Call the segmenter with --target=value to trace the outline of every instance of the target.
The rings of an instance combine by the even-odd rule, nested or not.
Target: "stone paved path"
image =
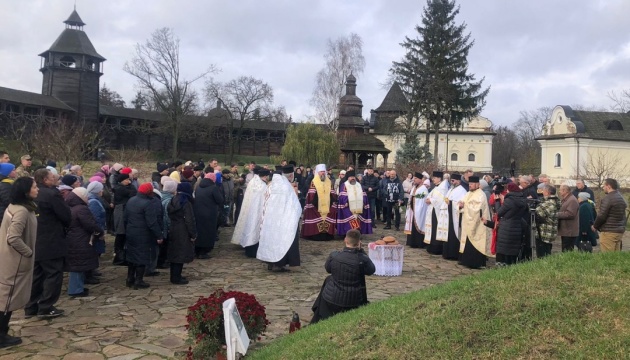
[[[200,296],[206,296],[217,288],[236,290],[255,294],[259,301],[266,306],[270,326],[262,344],[287,333],[292,311],[298,312],[304,325],[312,316],[311,307],[326,275],[323,265],[330,251],[342,248],[342,241],[319,242],[301,241],[302,266],[287,273],[270,273],[261,262],[245,257],[240,247],[229,244],[233,228],[225,228],[220,235],[221,239],[210,260],[198,260],[185,266],[184,273],[191,282],[183,287],[169,284],[167,272],[148,280],[152,286],[145,290],[131,290],[125,287],[126,267],[113,267],[106,258],[101,269],[104,275],[100,284],[89,286],[92,297],[71,300],[64,291],[57,307],[66,310],[65,316],[50,320],[24,319],[22,311],[15,312],[10,326],[12,331],[23,338],[23,345],[0,351],[0,360],[17,359],[44,359],[85,360],[108,359],[125,360],[140,359],[144,360],[181,358],[187,348],[185,325],[186,309]],[[456,277],[477,272],[460,266],[455,262],[445,261],[441,257],[428,255],[424,250],[405,248],[403,274],[399,277],[367,277],[368,297],[373,302],[447,281]],[[381,223],[375,234],[366,237],[369,242],[383,235],[395,235],[400,241],[405,239],[403,232],[383,231]],[[108,249],[113,248],[109,238]]]

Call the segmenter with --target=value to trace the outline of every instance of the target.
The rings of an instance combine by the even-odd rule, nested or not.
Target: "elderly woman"
[[[88,206],[96,222],[101,228],[103,232],[101,236],[94,238],[93,247],[99,257],[106,251],[104,236],[106,229],[106,207],[108,204],[103,200],[104,186],[100,181],[91,181],[87,187],[88,197]],[[99,280],[94,277],[100,276],[100,273],[95,270],[86,272],[86,277],[85,282],[88,284],[98,284]],[[103,178],[97,177],[99,179]]]
[[[1,265],[0,270],[0,348],[21,344],[22,339],[8,335],[9,323],[13,311],[23,308],[30,299],[34,264],[34,255],[37,230],[37,207],[33,200],[38,196],[38,188],[35,182],[30,177],[21,177],[16,180],[12,186],[10,198],[10,203],[7,208],[0,227],[0,256]]]
[[[167,207],[168,216],[170,220],[168,236],[169,242],[168,260],[170,263],[170,280],[172,284],[183,285],[188,284],[188,280],[181,275],[184,264],[192,262],[195,256],[195,240],[197,236],[197,227],[193,207],[192,187],[190,183],[182,182],[177,187],[177,194],[171,200]]]
[[[135,289],[147,288],[151,285],[143,281],[146,267],[151,261],[151,251],[155,243],[160,244],[163,242],[162,228],[158,219],[160,215],[160,209],[155,207],[153,199],[154,193],[152,183],[144,183],[139,186],[137,195],[133,197],[127,202],[124,214],[124,222],[126,225],[126,259],[128,266],[128,272],[126,285]]]
[[[92,271],[98,267],[98,255],[93,246],[94,243],[93,236],[100,237],[103,233],[103,228],[97,223],[88,206],[88,192],[86,188],[79,187],[74,189],[66,196],[65,200],[71,211],[71,222],[70,226],[67,230],[66,241],[68,245],[68,251],[65,259],[67,269],[69,272],[68,295],[72,297],[84,297],[89,295],[88,289],[84,287],[85,276],[85,272]]]
[[[125,259],[124,252],[126,241],[126,232],[124,220],[124,214],[126,205],[129,200],[136,195],[137,191],[136,188],[131,185],[131,181],[128,174],[119,174],[117,177],[118,184],[114,187],[114,214],[115,240],[114,246],[115,248],[115,256],[113,262],[114,265],[126,265],[124,259]]]
[[[578,249],[583,251],[583,247],[580,246],[580,242],[586,242],[593,246],[597,246],[597,234],[592,229],[592,225],[595,221],[596,215],[594,204],[589,202],[590,194],[586,192],[578,192],[579,212],[579,236],[575,244]]]
[[[200,183],[195,193],[195,200],[193,207],[197,225],[198,238],[196,242],[196,256],[200,259],[206,259],[210,258],[209,253],[214,247],[215,242],[217,238],[219,207],[223,205],[224,199],[222,192],[219,187],[215,184],[216,176],[214,173],[207,173]]]
[[[166,176],[162,177],[170,180],[162,182],[161,199],[163,214],[163,243],[159,245],[159,252],[157,262],[157,268],[163,269],[167,267],[167,259],[169,243],[168,234],[170,227],[170,221],[167,208],[171,200],[177,192],[178,183]]]
[[[500,224],[498,228],[497,237],[496,258],[497,264],[508,265],[516,263],[520,252],[523,248],[524,238],[527,228],[527,224],[525,218],[528,214],[528,208],[524,194],[518,186],[514,183],[507,184],[507,191],[506,195],[499,195],[501,201],[501,205],[498,209],[497,214]]]

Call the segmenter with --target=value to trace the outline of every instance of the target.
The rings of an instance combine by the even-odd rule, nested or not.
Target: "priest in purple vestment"
[[[339,185],[339,189],[337,211],[337,235],[345,236],[348,231],[352,229],[357,229],[363,234],[372,234],[372,225],[370,213],[370,208],[368,198],[361,185],[356,179],[355,171],[351,170],[346,173],[346,181]]]

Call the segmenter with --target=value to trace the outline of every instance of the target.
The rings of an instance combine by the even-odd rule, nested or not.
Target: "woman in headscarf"
[[[212,173],[207,173],[200,183],[195,193],[195,202],[193,205],[194,212],[197,224],[197,230],[198,236],[195,245],[196,256],[200,259],[208,259],[210,251],[214,248],[214,244],[217,238],[217,234],[219,210],[219,206],[223,206],[224,198],[221,189],[215,185],[216,174]]]
[[[168,234],[170,227],[170,221],[167,208],[171,200],[177,192],[177,186],[178,184],[167,176],[162,177],[170,180],[161,182],[161,200],[163,212],[163,243],[159,246],[159,250],[157,268],[163,269],[166,268],[168,249],[169,245]]]
[[[102,235],[94,238],[93,247],[99,257],[106,251],[106,247],[105,243],[104,234],[106,230],[106,210],[105,206],[108,205],[102,198],[104,190],[104,185],[99,181],[91,181],[87,187],[88,197],[88,207],[94,217],[95,221],[102,228]],[[90,284],[96,284],[100,283],[96,277],[102,274],[96,270],[86,272],[86,276],[85,283]]]
[[[86,188],[79,187],[74,189],[66,196],[65,200],[70,208],[72,218],[70,226],[67,231],[66,240],[68,247],[68,251],[65,258],[67,270],[69,271],[68,295],[72,297],[84,297],[89,295],[88,289],[84,287],[85,272],[95,270],[98,266],[98,255],[93,246],[94,245],[93,236],[100,237],[103,232],[102,226],[98,225],[88,206],[88,192]]]
[[[0,268],[0,310],[0,348],[17,345],[22,342],[21,338],[8,335],[9,324],[13,311],[24,308],[30,298],[33,276],[35,243],[37,234],[37,207],[34,201],[38,194],[39,189],[33,179],[28,177],[20,177],[14,183],[11,189],[10,202],[5,212],[0,228],[0,254],[0,260],[2,264]]]
[[[171,200],[167,207],[168,216],[170,221],[168,236],[169,242],[168,260],[170,263],[170,279],[171,283],[181,285],[188,284],[188,280],[181,275],[184,263],[189,263],[193,261],[195,254],[195,240],[197,237],[197,230],[193,208],[192,185],[188,182],[182,182],[177,187],[177,193]]]
[[[160,211],[159,207],[154,206],[153,195],[154,197],[153,186],[149,183],[144,183],[139,186],[137,195],[133,197],[127,202],[124,213],[124,222],[126,225],[126,260],[128,264],[128,272],[126,285],[135,289],[147,288],[151,285],[143,281],[146,267],[151,261],[151,251],[155,243],[160,244],[163,242],[163,236],[159,221]]]
[[[131,185],[131,181],[128,174],[119,174],[117,177],[118,184],[114,188],[114,224],[116,237],[115,238],[115,256],[113,262],[114,265],[125,265],[125,257],[124,255],[126,239],[126,232],[124,220],[124,214],[126,205],[129,200],[137,194],[137,190]]]

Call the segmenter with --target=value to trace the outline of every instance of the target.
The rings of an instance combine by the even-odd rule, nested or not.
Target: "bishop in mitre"
[[[255,167],[253,177],[246,189],[238,220],[235,226],[231,242],[234,244],[241,245],[245,250],[246,257],[255,257],[258,249],[260,236],[260,222],[265,193],[270,174],[270,170],[257,167]]]
[[[423,180],[423,174],[416,172],[413,178],[413,185],[410,194],[409,203],[407,207],[405,218],[406,221],[404,230],[407,235],[407,245],[413,248],[423,248],[426,246],[424,242],[425,232],[425,218],[428,206],[425,202],[428,192],[427,186],[429,185],[429,180]]]
[[[272,180],[266,190],[264,200],[261,217],[259,246],[257,254],[257,258],[269,264],[269,270],[276,272],[289,271],[285,266],[300,266],[299,241],[299,225],[302,209],[295,189],[292,184],[294,177],[294,170],[293,165],[283,166],[280,174],[274,174]]]
[[[460,245],[460,214],[458,204],[466,195],[467,191],[461,184],[462,175],[458,174],[451,174],[451,186],[447,193],[446,197],[448,201],[442,204],[440,216],[444,217],[448,217],[448,230],[447,241],[443,243],[443,250],[442,255],[444,259],[451,260],[458,260],[460,255],[459,251]]]
[[[432,174],[432,180],[434,187],[429,194],[425,201],[427,205],[427,211],[425,219],[425,237],[424,242],[428,245],[426,248],[428,253],[435,255],[441,255],[443,251],[443,242],[448,240],[448,217],[439,216],[443,204],[447,201],[446,194],[448,190],[448,182],[443,180],[444,173],[440,171],[434,171]]]
[[[336,226],[336,212],[335,203],[337,198],[330,179],[328,178],[325,164],[320,164],[316,166],[315,175],[312,180],[309,187],[306,198],[306,204],[304,208],[304,219],[302,229],[302,237],[309,240],[331,240],[334,238]]]
[[[480,188],[479,183],[479,177],[475,176],[469,176],[469,190],[463,200],[459,203],[459,207],[462,214],[462,230],[460,240],[460,257],[459,264],[474,269],[485,267],[488,255],[492,257],[490,249],[492,230],[484,225],[483,219],[490,219],[490,214],[489,207],[486,195]]]
[[[354,170],[346,171],[345,177],[345,181],[341,182],[339,186],[337,213],[337,235],[345,237],[346,233],[352,229],[357,229],[363,234],[372,234],[372,227],[369,203],[368,198],[361,185],[356,179],[356,174]]]

